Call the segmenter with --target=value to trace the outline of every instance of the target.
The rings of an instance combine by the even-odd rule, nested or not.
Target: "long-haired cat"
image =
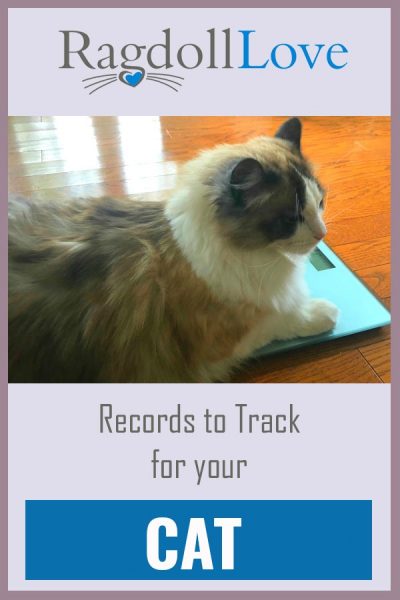
[[[301,124],[297,118],[284,123],[273,138],[263,136],[242,144],[220,146],[204,152],[184,166],[167,202],[107,198],[47,203],[16,198],[10,201],[9,232],[9,378],[11,382],[207,382],[227,380],[231,371],[259,347],[273,340],[323,333],[336,325],[337,308],[328,301],[310,298],[304,280],[304,264],[309,253],[326,232],[322,218],[323,192],[300,148]]]

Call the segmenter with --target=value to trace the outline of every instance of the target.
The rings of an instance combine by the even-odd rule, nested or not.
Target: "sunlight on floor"
[[[54,119],[55,130],[62,150],[62,158],[65,162],[66,170],[71,170],[94,169],[100,166],[97,141],[93,125],[93,121],[92,117],[56,117]]]

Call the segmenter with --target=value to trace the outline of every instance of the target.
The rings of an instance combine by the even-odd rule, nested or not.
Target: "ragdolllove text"
[[[286,70],[298,67],[302,69],[312,70],[320,68],[337,71],[347,67],[349,50],[343,43],[335,42],[303,43],[290,43],[284,42],[276,44],[269,43],[262,34],[255,30],[245,29],[233,31],[229,28],[218,31],[212,28],[202,33],[200,42],[179,44],[175,41],[173,32],[169,27],[162,31],[161,40],[156,43],[130,42],[120,47],[108,42],[99,44],[93,43],[88,33],[77,30],[60,30],[63,39],[63,61],[59,68],[69,69],[81,66],[91,69],[127,69],[146,64],[153,69],[170,69],[176,67],[192,70],[201,67],[209,69],[273,69]],[[233,55],[241,57],[239,61],[233,59]]]

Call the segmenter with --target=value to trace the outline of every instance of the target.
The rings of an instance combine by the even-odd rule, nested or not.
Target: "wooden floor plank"
[[[387,340],[379,342],[361,348],[360,351],[364,357],[381,379],[386,383],[390,383],[390,366],[391,362],[390,359],[390,340]]]
[[[373,240],[383,237],[390,236],[390,220],[386,210],[382,213],[382,209],[376,214],[367,216],[344,219],[338,217],[332,223],[328,225],[328,235],[327,240],[330,245],[337,248],[340,245]]]
[[[105,181],[97,183],[89,183],[46,189],[39,188],[31,190],[29,195],[35,199],[56,201],[58,199],[62,199],[88,197],[100,197],[108,195],[120,196],[127,195],[137,195],[172,189],[174,185],[175,179],[175,175],[166,175],[164,176],[143,178],[137,179],[129,179],[113,180],[109,182]],[[17,192],[22,194],[27,195],[27,190],[18,189]]]
[[[162,174],[176,172],[178,165],[176,161],[168,161],[160,159],[159,161],[151,160],[150,161],[130,159],[128,156],[122,157],[119,151],[111,152],[105,157],[98,155],[85,157],[80,160],[78,166],[67,160],[48,160],[41,162],[41,153],[37,151],[39,155],[39,161],[25,162],[22,165],[20,160],[15,159],[13,164],[9,164],[9,177],[33,177],[74,173],[81,173],[93,170],[100,171],[98,178],[105,177],[111,178],[110,171],[117,167],[121,170],[146,175],[146,172],[151,168],[154,174]]]
[[[364,280],[368,287],[374,291],[380,298],[384,298],[390,296],[391,292],[391,279],[390,264],[386,264],[379,266],[356,270],[356,274],[362,279]]]
[[[373,240],[353,242],[341,245],[335,245],[335,251],[346,264],[353,270],[357,270],[366,268],[389,264],[390,260],[390,236],[379,238]]]
[[[358,350],[337,353],[332,356],[320,358],[314,354],[311,361],[311,353],[306,352],[303,356],[301,351],[280,357],[266,358],[244,372],[243,376],[239,375],[234,379],[236,383],[244,382],[259,383],[317,383],[321,382],[328,383],[379,383],[380,379]]]
[[[167,175],[175,175],[177,170],[176,163],[169,161],[143,164],[138,165],[133,163],[128,165],[119,164],[113,167],[67,171],[50,174],[20,175],[10,177],[10,185],[17,190],[27,192],[40,190],[61,188],[68,186],[117,181],[123,179],[137,180],[139,182],[143,179],[163,177]]]
[[[8,157],[8,162],[9,168],[22,174],[24,165],[32,163],[40,163],[42,155],[40,150],[33,151],[24,153],[23,160],[21,158],[21,153],[18,151],[9,152]]]

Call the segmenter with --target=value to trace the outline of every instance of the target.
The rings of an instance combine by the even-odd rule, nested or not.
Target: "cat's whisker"
[[[90,77],[82,79],[81,81],[83,82],[88,81],[94,79],[98,79],[108,77],[117,77],[116,75],[111,73],[112,74],[104,74]]]
[[[296,205],[296,213],[298,217],[300,213],[300,211],[299,200],[297,190],[296,193],[295,197]]]
[[[171,85],[159,79],[158,79],[151,77],[146,77],[146,80],[149,81],[158,83],[164,85],[168,87],[176,92],[178,92],[178,90]],[[178,85],[180,85],[179,83]]]
[[[107,86],[108,85],[117,81],[117,79],[112,79],[114,80],[108,81],[105,83],[104,83],[90,92],[89,91],[89,95],[90,95],[97,91],[103,87]]]
[[[150,80],[161,82],[168,82],[177,86],[182,87],[183,84],[179,82],[175,81],[171,79],[152,76],[147,76],[147,79]]]
[[[84,89],[86,89],[97,85],[102,83],[103,82],[108,81],[112,82],[111,81],[117,80],[117,77],[114,75],[110,75],[112,76],[107,76],[102,79],[96,81],[84,86]]]
[[[163,77],[170,77],[178,79],[184,80],[184,77],[175,75],[169,73],[163,74],[164,73],[159,73],[149,72],[148,75],[160,78]]]

